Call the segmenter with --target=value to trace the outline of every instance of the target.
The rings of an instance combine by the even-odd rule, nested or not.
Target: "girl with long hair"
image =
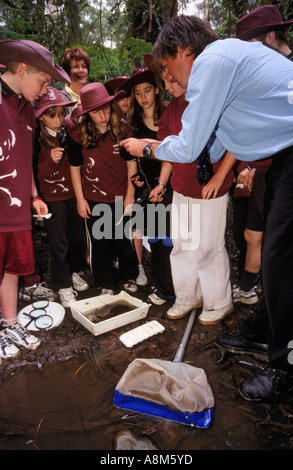
[[[69,149],[72,182],[77,200],[77,208],[80,216],[86,219],[90,248],[90,260],[92,271],[96,286],[101,288],[101,293],[114,293],[121,283],[126,290],[134,292],[138,289],[134,281],[138,272],[136,255],[132,245],[131,238],[124,233],[124,224],[126,219],[123,215],[123,209],[134,201],[134,189],[130,181],[130,176],[137,171],[136,160],[127,153],[122,157],[119,144],[120,140],[127,136],[131,135],[131,131],[121,119],[112,106],[113,102],[122,97],[126,93],[120,92],[115,95],[110,96],[102,83],[91,83],[83,87],[81,91],[81,104],[73,111],[72,119],[80,118],[78,122],[70,132]]]
[[[129,108],[127,121],[133,132],[133,138],[156,140],[159,127],[159,120],[164,108],[159,88],[156,82],[156,78],[154,73],[146,67],[140,67],[133,71],[131,77],[122,84],[119,89],[131,95],[131,99]],[[160,173],[161,163],[153,159],[142,159],[138,158],[137,163],[139,179],[144,182],[144,186],[150,192],[157,184]],[[137,285],[143,286],[147,284],[148,280],[146,276],[142,262],[143,246],[143,237],[146,233],[148,227],[145,227],[145,232],[143,235],[139,229],[134,229],[134,242],[138,259],[138,264],[139,274],[136,280]],[[136,187],[136,194],[140,191],[139,187]]]
[[[69,120],[65,119],[66,107],[76,103],[63,100],[58,90],[52,87],[48,87],[47,94],[35,102],[35,112],[38,123],[38,131],[35,149],[37,172],[37,180],[41,196],[46,202],[52,215],[50,219],[44,219],[45,228],[49,240],[52,258],[52,281],[59,294],[62,305],[69,308],[70,303],[76,300],[77,290],[82,291],[88,289],[88,285],[80,275],[86,265],[86,242],[84,222],[76,210],[76,201],[70,174],[70,167],[67,156],[66,141],[66,134],[73,123]]]

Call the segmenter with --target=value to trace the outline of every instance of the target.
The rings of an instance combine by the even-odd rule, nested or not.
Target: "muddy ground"
[[[229,450],[293,450],[293,403],[265,404],[252,404],[242,399],[237,392],[237,385],[241,379],[266,365],[247,355],[232,355],[213,345],[216,335],[237,332],[245,318],[253,313],[253,308],[235,304],[235,310],[220,325],[204,326],[195,321],[185,355],[185,361],[194,366],[204,369],[214,394],[215,404],[212,426],[208,429],[198,429],[161,419],[117,409],[113,405],[113,396],[116,385],[131,361],[138,357],[159,358],[172,361],[179,346],[188,318],[175,321],[167,319],[166,312],[173,302],[168,302],[162,306],[150,306],[147,318],[96,337],[73,319],[70,309],[66,309],[65,319],[59,327],[37,334],[42,340],[41,346],[33,352],[22,350],[20,357],[0,363],[0,450],[98,450],[102,451],[153,448],[164,451]],[[165,327],[165,331],[129,349],[124,346],[118,338],[121,334],[141,324],[155,319]],[[89,291],[79,294],[78,299],[96,296],[98,291],[92,286]],[[145,301],[151,286],[140,288],[136,296]],[[38,249],[44,254],[47,248],[46,239],[42,235]],[[27,304],[19,301],[19,310]],[[232,261],[232,278],[235,273]],[[146,263],[151,262],[146,254]]]

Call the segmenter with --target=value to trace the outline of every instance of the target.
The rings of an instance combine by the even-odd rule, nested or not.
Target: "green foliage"
[[[123,75],[127,75],[130,76],[134,68],[144,65],[144,54],[148,52],[152,52],[152,44],[146,42],[142,40],[132,39],[123,45],[125,46],[114,49],[100,46],[88,46],[78,45],[81,47],[88,53],[90,60],[90,67],[89,80],[90,82],[99,81],[104,82],[112,78]],[[75,48],[77,45],[73,45]]]
[[[141,39],[131,38],[125,38],[122,44],[121,50],[124,51],[126,50],[128,54],[126,62],[124,64],[125,75],[130,75],[135,67],[139,67],[144,65],[144,53],[151,53],[153,48],[152,44]]]
[[[144,53],[152,51],[152,44],[141,39],[132,37],[125,9],[121,8],[121,13],[117,6],[121,4],[113,0],[109,0],[103,5],[101,1],[73,0],[27,0],[11,0],[16,8],[9,6],[0,9],[0,40],[9,38],[16,39],[24,38],[39,42],[54,53],[56,63],[60,63],[63,52],[66,47],[72,47],[79,45],[86,50],[89,55],[91,63],[89,81],[104,81],[119,75],[130,75],[133,69],[143,64]],[[110,41],[116,48],[106,47]]]
[[[274,2],[263,0],[210,0],[210,19],[212,27],[216,30],[220,38],[235,37],[235,26],[237,21],[246,14],[252,10],[260,6]]]
[[[8,0],[0,0],[0,40],[10,38],[15,39],[24,38],[36,41],[42,44],[54,53],[56,63],[60,63],[64,49],[78,44],[88,52],[91,62],[89,81],[105,81],[118,75],[131,75],[134,68],[144,65],[144,54],[152,51],[153,44],[161,27],[168,19],[172,13],[173,0],[31,0]],[[209,0],[211,25],[222,38],[235,36],[235,25],[238,19],[253,9],[261,5],[273,3],[279,5],[284,21],[293,17],[293,0]],[[151,31],[149,31],[150,21],[150,6],[152,13]],[[293,33],[292,28],[288,35],[293,43]],[[203,2],[197,8],[203,10]]]
[[[125,14],[131,35],[135,38],[140,38],[152,43],[154,43],[161,28],[172,15],[172,13],[176,15],[176,10],[177,2],[172,0],[129,0],[125,0]],[[150,11],[151,10],[152,20],[150,23]],[[175,5],[175,11],[172,9]]]

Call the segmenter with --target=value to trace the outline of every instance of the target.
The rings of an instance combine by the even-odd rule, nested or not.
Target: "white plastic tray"
[[[125,333],[120,336],[120,341],[127,347],[131,347],[145,340],[156,334],[161,333],[165,330],[164,326],[163,326],[155,320],[153,320],[144,324]]]
[[[102,295],[74,302],[70,306],[71,312],[74,318],[93,334],[96,336],[121,327],[132,322],[139,320],[147,316],[150,305],[144,302],[139,299],[129,295],[126,291],[122,291],[116,295]],[[136,308],[121,314],[110,317],[105,320],[95,323],[89,320],[86,315],[93,310],[108,304],[120,301],[126,301]]]

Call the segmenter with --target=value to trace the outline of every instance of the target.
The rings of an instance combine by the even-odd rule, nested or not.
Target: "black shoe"
[[[293,376],[288,375],[285,371],[270,368],[266,368],[261,374],[249,377],[241,382],[238,389],[241,396],[248,401],[259,402],[276,402],[293,400]]]
[[[215,345],[226,348],[229,352],[239,354],[249,354],[255,357],[257,360],[268,361],[268,356],[267,354],[268,348],[267,344],[258,343],[249,341],[243,338],[240,333],[233,336],[225,335],[218,336],[215,341]]]

